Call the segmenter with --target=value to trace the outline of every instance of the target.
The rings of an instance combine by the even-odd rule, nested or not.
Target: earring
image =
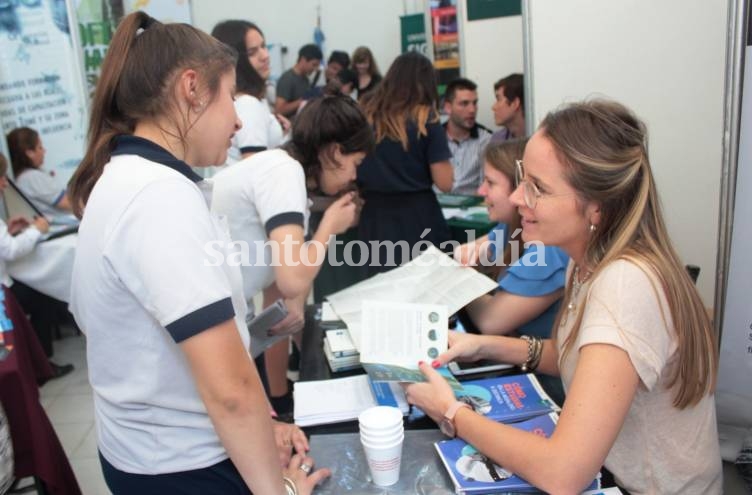
[[[589,231],[592,233],[596,231],[597,228],[596,225],[595,225],[591,223],[589,227]]]

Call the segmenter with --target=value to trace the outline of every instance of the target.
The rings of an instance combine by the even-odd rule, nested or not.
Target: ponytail
[[[236,65],[237,52],[205,33],[187,24],[163,24],[141,11],[126,16],[119,25],[112,39],[93,98],[86,153],[68,185],[74,213],[80,217],[94,187],[110,159],[116,135],[132,134],[139,120],[163,118],[168,121],[177,122],[173,131],[183,136],[180,120],[176,118],[174,96],[175,75],[180,71],[191,68],[201,74],[212,100],[216,94],[221,76]]]

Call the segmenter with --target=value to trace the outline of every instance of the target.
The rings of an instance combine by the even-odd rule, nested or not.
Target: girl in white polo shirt
[[[272,330],[279,333],[295,333],[302,328],[303,303],[323,261],[324,249],[331,236],[344,232],[356,222],[358,207],[354,193],[345,193],[327,209],[311,243],[304,243],[309,212],[308,203],[308,190],[315,189],[332,196],[351,188],[356,177],[356,168],[374,145],[373,133],[363,113],[352,99],[344,96],[331,96],[312,101],[297,117],[290,142],[281,149],[259,153],[224,170],[215,176],[215,191],[212,210],[228,217],[232,239],[248,247],[248,260],[242,264],[245,297],[248,305],[259,292],[264,291],[264,305],[270,304],[280,297],[286,300],[291,315]],[[266,352],[266,367],[272,404],[283,413],[290,405],[286,376],[288,341],[283,341]],[[268,240],[280,247],[279,263],[274,263],[272,247],[264,245]]]
[[[276,148],[283,142],[284,136],[289,130],[291,124],[284,116],[272,114],[266,99],[266,83],[271,73],[269,53],[263,33],[257,25],[243,20],[228,20],[215,25],[211,35],[237,50],[239,54],[236,66],[237,95],[235,101],[235,108],[244,127],[233,137],[231,146],[228,152],[227,165],[232,164],[255,153]]]
[[[89,377],[93,389],[100,460],[108,487],[113,494],[267,494],[308,494],[329,472],[321,469],[309,475],[313,460],[302,454],[294,455],[287,466],[281,469],[268,403],[248,350],[249,338],[244,324],[245,308],[239,269],[226,264],[212,265],[206,251],[208,244],[229,242],[225,227],[209,212],[212,185],[190,169],[223,163],[231,137],[241,127],[233,106],[236,51],[187,24],[161,24],[140,11],[127,16],[119,25],[102,66],[102,75],[94,95],[87,152],[71,183],[71,202],[82,217],[71,288],[71,309],[86,336]]]

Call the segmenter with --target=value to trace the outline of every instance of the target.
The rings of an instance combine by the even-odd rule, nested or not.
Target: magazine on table
[[[510,423],[553,412],[559,412],[560,408],[546,393],[534,374],[521,374],[482,379],[468,380],[462,382],[462,390],[454,392],[459,399],[471,405],[475,411],[499,422]]]
[[[436,442],[435,447],[454,485],[457,494],[492,494],[513,492],[518,493],[540,493],[540,491],[522,478],[496,464],[472,446],[460,438]],[[558,417],[554,412],[509,425],[516,428],[534,433],[541,436],[550,437],[555,428]],[[599,489],[600,485],[600,474],[597,478],[585,490]]]

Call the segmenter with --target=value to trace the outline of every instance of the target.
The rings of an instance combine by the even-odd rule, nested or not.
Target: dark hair
[[[8,166],[8,162],[5,156],[1,153],[0,154],[0,178],[5,177],[7,173]]]
[[[355,64],[367,61],[369,64],[369,73],[372,77],[376,77],[381,76],[378,66],[370,49],[364,46],[359,46],[361,47],[356,48],[352,56],[352,69],[356,71]]]
[[[178,106],[174,96],[174,88],[181,71],[192,68],[200,75],[198,91],[207,93],[210,103],[215,99],[222,76],[235,67],[237,56],[235,50],[203,32],[187,24],[162,24],[141,11],[125,16],[115,32],[102,65],[101,75],[93,98],[86,154],[70,181],[70,194],[74,212],[80,216],[92,190],[110,158],[115,136],[123,134],[131,134],[140,119],[162,117],[174,125],[174,130],[165,131],[176,134],[186,148],[185,134],[190,127],[188,115],[177,115]]]
[[[344,70],[350,66],[350,57],[347,52],[336,50],[330,54],[327,62],[328,64],[332,63],[336,63],[340,65]]]
[[[359,152],[370,153],[374,146],[374,139],[372,130],[359,106],[348,96],[325,96],[311,101],[304,107],[296,118],[290,141],[282,147],[303,166],[307,178],[317,181],[321,170],[319,154],[331,144],[339,144],[341,153],[348,154]]]
[[[454,101],[455,93],[459,90],[466,90],[477,91],[477,84],[470,80],[465,78],[456,78],[448,83],[446,87],[444,97],[445,101],[450,102]]]
[[[505,97],[510,103],[517,99],[520,101],[520,109],[524,111],[524,79],[522,74],[517,73],[513,73],[497,81],[494,85],[494,89],[495,91],[503,87],[503,93]]]
[[[364,97],[363,104],[367,116],[374,125],[377,143],[385,138],[391,138],[402,143],[404,149],[407,149],[408,138],[406,128],[408,120],[416,124],[420,135],[427,135],[426,123],[439,120],[436,108],[438,99],[436,74],[432,63],[428,58],[416,52],[407,52],[397,57],[391,65],[384,78],[376,89]]]
[[[302,59],[311,60],[323,60],[323,55],[320,49],[317,45],[313,44],[306,44],[299,49],[298,56],[298,62]]]
[[[356,88],[358,83],[358,78],[356,73],[348,68],[345,68],[337,73],[336,78],[342,85],[349,84],[353,84],[353,88]]]
[[[25,170],[35,168],[31,160],[28,156],[26,152],[36,148],[40,140],[38,132],[28,127],[19,127],[11,131],[7,136],[7,141],[13,172],[16,178]]]
[[[248,31],[253,30],[257,31],[263,38],[263,33],[258,26],[253,23],[242,20],[227,20],[217,24],[212,31],[212,35],[220,41],[235,49],[238,53],[236,68],[236,88],[237,92],[251,95],[261,99],[264,95],[266,90],[266,81],[252,66],[247,55],[247,51],[245,41],[245,37]]]

